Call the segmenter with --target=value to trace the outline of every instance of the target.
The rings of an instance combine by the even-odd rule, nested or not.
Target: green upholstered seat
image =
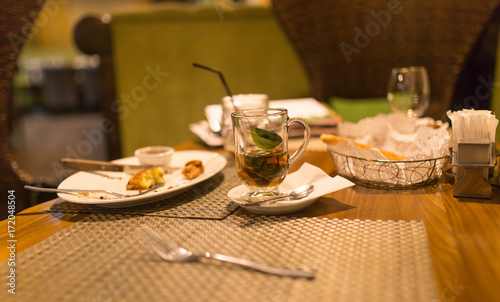
[[[123,156],[130,156],[136,148],[151,145],[174,145],[195,137],[188,129],[189,123],[204,119],[204,106],[219,103],[226,93],[217,74],[193,67],[192,62],[216,68],[222,71],[233,94],[248,93],[267,93],[270,99],[296,98],[310,96],[310,88],[306,74],[297,55],[279,25],[270,7],[235,7],[228,9],[212,6],[184,5],[164,3],[134,7],[113,14],[111,24],[118,104],[116,109],[119,118]]]
[[[490,104],[491,109],[498,119],[500,118],[500,60],[497,59],[496,62],[495,71],[493,77],[492,91],[491,100],[491,106]],[[496,141],[500,143],[500,129],[497,128],[496,135]],[[500,59],[500,44],[497,50],[496,57]]]
[[[343,121],[353,122],[355,123],[359,121],[360,119],[374,116],[380,113],[391,113],[392,111],[390,107],[386,98],[376,98],[356,99],[336,97],[330,97],[328,103],[336,113],[342,117]]]

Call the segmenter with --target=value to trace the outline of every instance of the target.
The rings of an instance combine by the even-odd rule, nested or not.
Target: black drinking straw
[[[234,103],[234,101],[232,95],[221,71],[220,70],[205,66],[195,63],[193,63],[193,66],[207,70],[218,74],[227,93],[230,98],[233,105],[235,109],[237,109]]]

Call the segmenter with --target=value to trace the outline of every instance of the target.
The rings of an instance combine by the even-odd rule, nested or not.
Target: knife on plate
[[[66,167],[72,169],[83,171],[101,171],[120,172],[124,172],[130,174],[134,174],[141,170],[149,169],[155,166],[141,165],[125,164],[121,164],[104,161],[81,159],[67,158],[63,158],[59,161]]]

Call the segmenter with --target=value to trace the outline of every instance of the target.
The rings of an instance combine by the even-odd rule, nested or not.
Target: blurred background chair
[[[96,85],[99,91],[100,99],[99,109],[114,127],[110,127],[103,135],[106,136],[107,152],[108,159],[116,159],[122,157],[119,127],[117,126],[119,122],[117,113],[113,106],[116,99],[116,93],[114,68],[111,35],[109,21],[110,23],[110,15],[105,14],[101,16],[93,15],[85,16],[78,21],[73,29],[74,41],[79,50],[85,54],[93,56],[96,55],[99,57],[99,64],[97,68],[95,78],[99,79]]]
[[[465,107],[477,109],[489,109],[498,33],[499,0],[478,3],[464,0],[456,1],[394,1],[380,0],[360,1],[338,0],[273,0],[273,6],[277,16],[298,52],[307,70],[314,97],[323,102],[331,102],[332,106],[349,119],[350,112],[358,112],[358,116],[371,116],[381,110],[388,110],[385,99],[388,79],[392,68],[406,66],[425,66],[430,74],[431,100],[425,115],[437,119],[446,120],[445,112],[450,109],[459,110]],[[367,101],[374,108],[366,110],[364,105]],[[342,111],[336,108],[336,101],[344,106]]]
[[[1,171],[0,184],[0,199],[2,202],[1,215],[0,219],[7,218],[7,204],[9,191],[14,191],[16,213],[28,206],[35,204],[36,196],[23,189],[24,184],[37,185],[37,181],[32,176],[21,169],[13,156],[10,144],[10,135],[13,123],[13,113],[14,111],[12,101],[13,79],[17,64],[17,59],[22,48],[32,28],[35,21],[34,17],[39,13],[44,1],[36,0],[17,1],[9,0],[2,1],[2,9],[0,13],[0,37],[2,37],[0,44],[0,167]]]

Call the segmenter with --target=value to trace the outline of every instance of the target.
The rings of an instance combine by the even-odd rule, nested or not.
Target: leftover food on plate
[[[150,169],[138,171],[135,175],[131,177],[126,186],[126,190],[145,190],[150,188],[159,184],[166,183],[163,177],[164,171],[161,167],[157,167]]]
[[[70,176],[61,182],[58,188],[63,189],[77,188],[94,190],[103,189],[124,194],[128,194],[132,193],[132,197],[121,198],[110,195],[98,193],[90,194],[86,197],[85,195],[69,194],[58,193],[59,197],[66,201],[79,204],[96,205],[108,208],[119,208],[137,206],[159,201],[167,199],[182,193],[199,183],[211,178],[222,170],[226,166],[227,162],[225,157],[211,151],[191,150],[173,152],[172,162],[177,164],[169,167],[172,173],[167,173],[165,168],[163,168],[163,179],[159,178],[158,182],[164,181],[164,186],[160,188],[156,185],[153,190],[147,194],[137,195],[132,191],[125,190],[130,179],[130,186],[140,177],[136,176],[135,180],[131,180],[132,174],[130,175],[125,172],[114,173],[109,175],[116,175],[121,176],[121,179],[111,178],[93,175],[83,171],[78,172]],[[204,163],[204,172],[195,178],[190,180],[185,177],[181,172],[185,163],[197,159]],[[112,162],[123,165],[137,165],[139,160],[135,156],[120,159]],[[135,193],[147,191],[147,189],[142,190],[136,190]],[[148,167],[140,170],[146,170],[152,167]],[[159,173],[162,170],[154,170]],[[146,177],[146,174],[141,177]]]
[[[193,160],[188,162],[187,162],[182,170],[182,174],[187,178],[191,180],[195,178],[204,172],[204,167],[202,161],[198,160]]]
[[[389,160],[393,160],[398,161],[407,159],[404,156],[387,151],[373,146],[361,144],[343,137],[338,136],[330,134],[322,134],[321,136],[321,140],[325,143],[331,145],[335,145],[340,142],[348,143],[352,143],[356,146],[366,150],[371,150],[369,149],[376,148],[381,153]]]

